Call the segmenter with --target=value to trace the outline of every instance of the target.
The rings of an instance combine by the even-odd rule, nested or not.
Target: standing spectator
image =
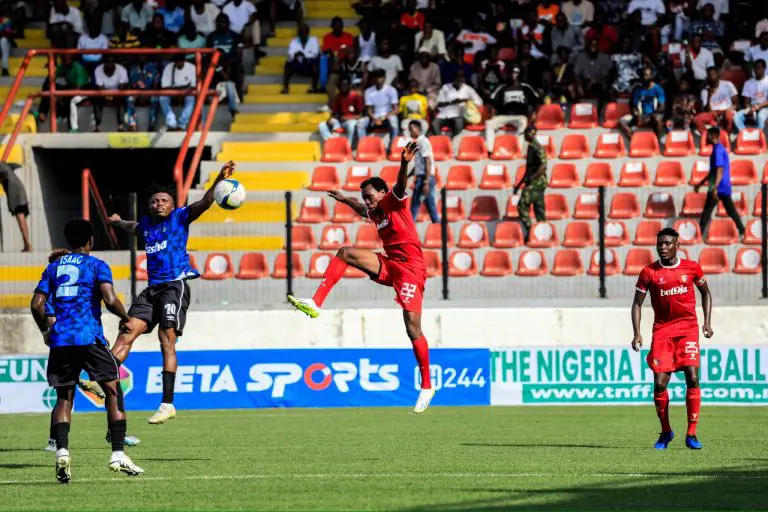
[[[143,48],[162,49],[174,47],[177,41],[177,36],[172,32],[166,29],[164,25],[164,17],[158,13],[153,16],[151,25],[150,23],[141,35],[140,38]]]
[[[433,25],[430,21],[425,21],[423,30],[415,35],[414,44],[414,48],[420,49],[426,49],[434,60],[444,60],[448,58],[444,34],[441,30],[435,29]]]
[[[23,244],[22,252],[32,252],[29,230],[27,219],[30,213],[28,203],[25,187],[14,171],[21,166],[13,163],[0,162],[0,184],[5,192],[7,204],[10,212],[16,219],[22,236]]]
[[[183,108],[180,118],[178,122],[175,114],[171,106],[172,97],[167,96],[159,96],[159,105],[165,117],[168,130],[173,131],[186,130],[194,108],[195,100],[193,93],[196,85],[196,69],[195,65],[185,60],[183,55],[176,55],[171,63],[167,64],[162,72],[161,85],[161,89],[171,89],[181,91],[185,91],[189,94],[183,97]]]
[[[758,129],[763,130],[768,122],[768,76],[766,76],[766,61],[762,59],[758,59],[755,63],[754,70],[754,77],[746,82],[743,88],[742,95],[743,101],[745,108],[734,115],[734,123],[738,131],[743,131],[746,127],[746,121],[749,119],[756,123]]]
[[[175,34],[179,34],[185,24],[186,20],[185,12],[178,4],[178,0],[165,0],[165,5],[157,10],[157,14],[163,15],[164,21],[164,25],[166,29]]]
[[[632,45],[632,40],[626,35],[621,38],[621,50],[617,53],[611,56],[614,67],[615,78],[612,85],[612,91],[615,96],[629,94],[639,80],[643,59],[642,54],[633,50]]]
[[[9,69],[9,60],[16,33],[13,20],[8,9],[4,6],[0,6],[0,56],[2,63],[2,76],[10,76]]]
[[[437,100],[437,113],[433,120],[432,125],[435,134],[441,134],[444,126],[450,127],[454,135],[458,135],[463,129],[465,125],[465,103],[472,101],[478,106],[484,105],[482,100],[475,90],[465,83],[465,76],[463,71],[459,70],[455,74],[453,82],[444,84],[439,92]]]
[[[529,123],[529,117],[531,122],[535,122],[535,110],[541,99],[529,84],[520,82],[520,68],[514,65],[508,72],[506,83],[496,90],[491,99],[494,113],[493,117],[487,120],[485,131],[487,148],[492,152],[494,145],[496,131],[506,125],[511,124],[515,126],[518,134],[523,133]]]
[[[696,89],[699,89],[707,78],[707,70],[715,65],[713,54],[707,49],[702,47],[702,36],[697,34],[692,36],[689,48],[685,49],[681,55],[681,62],[684,67],[684,71],[690,71],[695,81],[694,85]]]
[[[373,85],[365,90],[364,98],[366,110],[366,115],[362,116],[358,123],[358,141],[364,137],[370,127],[379,128],[389,128],[390,141],[394,141],[399,132],[399,127],[397,115],[398,107],[398,98],[397,91],[386,82],[386,75],[383,69],[377,69],[372,72]]]
[[[219,50],[221,54],[215,77],[218,82],[234,83],[234,91],[227,88],[227,96],[230,112],[234,117],[237,105],[235,96],[242,98],[244,87],[244,72],[242,62],[242,43],[239,35],[229,29],[230,24],[227,16],[222,13],[216,18],[216,29],[207,37],[206,47]]]
[[[763,60],[764,62],[768,62],[768,31],[760,33],[758,44],[751,47],[749,49],[745,54],[745,60],[754,64],[759,60]]]
[[[129,31],[137,35],[145,30],[152,20],[153,14],[152,8],[142,0],[131,0],[131,2],[122,9],[121,16],[121,20],[129,25]]]
[[[109,48],[109,40],[101,32],[101,17],[94,17],[89,20],[87,33],[81,34],[78,40],[77,47],[80,50],[105,50]],[[83,63],[90,73],[102,62],[103,54],[84,54],[82,58]]]
[[[115,21],[115,35],[110,39],[110,43],[109,45],[110,49],[123,49],[136,48],[140,47],[140,42],[138,37],[130,32],[129,32],[127,23],[120,20]]]
[[[716,67],[710,67],[707,72],[707,82],[701,93],[701,103],[703,111],[695,116],[693,122],[700,134],[704,134],[707,130],[707,125],[715,125],[723,127],[730,135],[733,125],[734,108],[738,105],[738,91],[730,81],[720,79],[720,73]]]
[[[587,50],[582,52],[577,56],[575,64],[575,70],[577,86],[577,91],[579,98],[589,97],[598,99],[598,110],[602,110],[602,104],[607,100],[608,92],[608,86],[613,66],[611,59],[605,54],[599,51],[598,45],[596,40],[591,40],[588,45]]]
[[[331,111],[331,117],[326,121],[320,123],[318,127],[319,133],[325,142],[332,137],[333,132],[343,127],[351,148],[352,147],[357,126],[364,111],[364,101],[362,95],[356,90],[351,89],[351,85],[348,78],[342,77],[338,84],[339,91],[330,105]]]
[[[421,133],[426,133],[429,127],[426,119],[428,111],[428,101],[426,96],[421,93],[422,89],[418,81],[413,78],[410,82],[410,94],[401,96],[399,103],[399,111],[402,118],[401,127],[402,132],[406,132],[410,123],[417,120],[421,125]]]
[[[181,49],[198,49],[206,47],[206,39],[197,31],[196,27],[192,22],[188,22],[182,30],[177,40],[177,46]],[[195,54],[186,54],[186,59],[190,61],[195,61]]]
[[[442,84],[441,80],[440,69],[431,59],[430,55],[426,48],[422,48],[419,52],[417,61],[413,63],[410,69],[409,78],[411,82],[416,81],[418,85],[418,89],[425,92],[431,109],[435,108],[437,100],[437,95]],[[422,132],[426,133],[426,128]]]
[[[706,236],[706,229],[711,219],[712,214],[719,201],[722,203],[728,215],[734,222],[741,236],[746,232],[732,199],[732,189],[730,175],[730,163],[727,149],[720,142],[720,127],[710,127],[706,132],[707,139],[712,148],[709,164],[709,175],[693,188],[698,193],[699,189],[707,183],[708,187],[707,197],[700,220],[700,227],[702,234]]]
[[[662,30],[662,39],[666,37],[666,41],[662,40],[661,44],[666,44],[670,38],[675,41],[682,41],[685,33],[688,33],[690,29],[690,21],[691,9],[693,4],[693,0],[671,0],[669,3],[669,12],[672,17],[671,24],[668,28],[666,34]]]
[[[566,0],[562,6],[562,11],[568,19],[570,25],[580,28],[588,26],[593,21],[594,15],[594,5],[588,0]]]
[[[116,63],[114,55],[108,55],[104,58],[104,62],[97,67],[94,72],[94,81],[97,90],[104,90],[109,91],[123,89],[127,89],[129,83],[129,79],[127,71],[122,65]],[[123,115],[123,106],[125,103],[125,98],[121,97],[94,97],[92,99],[95,123],[94,131],[99,133],[102,117],[103,107],[106,102],[114,101],[116,106],[116,111],[118,131],[124,131],[125,127]]]
[[[666,99],[663,88],[653,81],[653,69],[646,67],[643,71],[642,85],[634,88],[630,104],[632,119],[628,121],[622,118],[619,123],[619,129],[627,138],[631,139],[633,128],[644,128],[650,126],[653,130],[657,137],[661,138],[663,127],[663,119]]]
[[[560,11],[559,3],[556,3],[550,0],[542,0],[537,7],[535,13],[537,17],[537,20],[542,21],[551,25],[554,24],[556,16]]]
[[[608,54],[612,52],[614,47],[619,39],[618,32],[615,27],[606,23],[604,15],[601,11],[595,13],[593,21],[590,26],[585,35],[585,40],[597,39],[598,43],[599,51]]]
[[[569,24],[568,20],[565,14],[561,12],[556,15],[555,24],[550,33],[550,47],[554,49],[561,47],[569,48],[572,52],[577,53],[584,49],[584,42],[582,30]]]
[[[532,223],[530,216],[530,205],[533,204],[535,217],[538,223],[546,221],[545,200],[545,193],[548,183],[546,172],[547,168],[547,157],[545,151],[536,138],[536,128],[532,124],[524,131],[524,138],[528,143],[525,172],[520,182],[515,185],[513,194],[517,195],[519,190],[524,186],[524,188],[517,205],[519,218],[525,229],[524,235],[526,244],[529,240]]]
[[[408,125],[408,142],[413,141],[418,145],[418,151],[414,157],[414,166],[412,173],[415,177],[413,193],[411,203],[411,213],[415,222],[422,202],[426,203],[431,222],[435,224],[440,222],[434,195],[436,184],[433,150],[429,139],[424,135],[423,126],[418,120],[413,120]]]
[[[65,0],[53,0],[47,27],[47,36],[51,41],[52,45],[57,48],[73,48],[76,46],[79,36],[83,31],[83,20],[81,12],[76,8],[68,5]]]
[[[130,64],[128,69],[129,75],[130,89],[137,90],[157,90],[160,86],[160,80],[161,72],[159,64],[154,59],[149,59],[146,55],[142,55],[134,62]],[[126,99],[126,121],[128,126],[128,130],[134,132],[138,131],[138,123],[135,110],[136,102],[136,96],[128,96]],[[148,130],[152,132],[156,131],[157,123],[157,115],[159,104],[159,97],[154,95],[149,97],[149,125]]]
[[[368,71],[381,70],[385,71],[385,83],[388,85],[395,85],[404,69],[400,56],[391,54],[390,40],[387,38],[381,38],[379,45],[379,54],[368,63]]]
[[[479,92],[484,101],[488,102],[494,92],[500,85],[504,81],[507,74],[505,69],[506,67],[505,62],[499,59],[499,50],[497,46],[493,45],[488,48],[488,57],[480,63],[479,70]]]
[[[698,101],[693,91],[690,79],[683,75],[680,80],[678,86],[678,91],[673,103],[672,110],[672,120],[671,118],[672,129],[686,131],[690,130],[691,121],[696,114]]]
[[[376,34],[371,29],[370,23],[364,19],[359,22],[358,26],[360,33],[356,41],[359,57],[362,62],[367,63],[376,56],[377,52]]]
[[[197,31],[207,38],[216,28],[216,19],[221,10],[214,4],[205,0],[192,0],[189,10],[189,16],[190,20],[195,26]]]
[[[465,46],[465,62],[473,65],[475,56],[480,52],[485,51],[487,45],[497,43],[496,39],[485,31],[484,22],[481,18],[477,17],[473,20],[472,30],[463,29],[456,38],[457,41]]]
[[[289,83],[290,79],[293,74],[311,78],[311,87],[308,92],[313,93],[319,92],[318,85],[318,59],[320,50],[317,38],[310,35],[310,31],[309,26],[305,23],[301,23],[298,28],[298,36],[291,41],[288,51],[288,59],[285,64],[284,69],[282,94],[289,94]]]

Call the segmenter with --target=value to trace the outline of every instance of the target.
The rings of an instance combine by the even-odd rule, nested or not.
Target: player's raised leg
[[[431,385],[429,358],[429,350],[427,341],[421,329],[421,312],[411,311],[403,309],[403,314],[406,330],[412,344],[415,357],[420,371],[421,381],[421,388],[417,402],[414,408],[414,413],[421,414],[428,408],[435,393]]]
[[[124,324],[111,350],[114,356],[120,364],[124,363],[128,356],[135,340],[147,330],[148,324],[143,320],[131,316],[129,321]]]
[[[667,388],[672,373],[667,372],[656,372],[654,375],[654,402],[661,427],[661,433],[654,447],[659,450],[666,449],[671,441],[675,438],[669,420],[669,398]]]
[[[172,327],[166,328],[161,327],[158,331],[158,335],[160,343],[163,360],[162,383],[162,401],[157,411],[148,421],[151,424],[161,424],[176,417],[176,411],[173,404],[174,398],[174,394],[175,378],[177,370],[177,358],[175,346],[177,339],[176,329]]]
[[[55,473],[57,480],[61,483],[68,483],[71,479],[71,466],[70,455],[68,445],[71,422],[71,414],[73,405],[74,393],[74,385],[55,387],[57,396],[57,401],[52,416],[52,435],[56,443],[56,450]]]
[[[701,449],[702,445],[697,438],[697,425],[700,417],[701,399],[701,394],[699,384],[699,374],[697,366],[685,366],[683,369],[686,381],[686,403],[688,422],[688,426],[686,438],[686,446],[691,449]]]
[[[107,411],[109,435],[111,441],[112,451],[108,465],[112,471],[125,473],[130,476],[140,475],[144,473],[143,469],[134,464],[130,457],[124,453],[125,440],[127,428],[127,420],[124,407],[124,401],[122,389],[120,385],[119,380],[100,381],[100,385],[105,393],[105,407]],[[108,350],[105,346],[103,349]]]

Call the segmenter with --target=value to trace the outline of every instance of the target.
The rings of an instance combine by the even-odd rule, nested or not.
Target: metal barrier
[[[112,249],[117,249],[118,245],[117,238],[113,228],[109,223],[109,216],[106,208],[90,170],[86,168],[82,172],[81,186],[82,198],[82,217],[87,220],[90,220],[90,200],[92,197],[96,205],[98,213],[108,235],[110,243]]]

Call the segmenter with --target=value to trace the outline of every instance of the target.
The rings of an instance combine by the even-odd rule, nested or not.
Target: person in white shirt
[[[77,8],[68,6],[65,0],[54,0],[50,13],[48,24],[48,36],[51,41],[53,46],[59,48],[73,48],[76,46],[79,36],[83,31],[83,18],[81,13]]]
[[[747,81],[744,86],[742,92],[743,102],[746,108],[734,114],[734,123],[738,131],[743,131],[746,127],[746,120],[750,119],[756,122],[757,128],[764,129],[768,120],[768,76],[766,76],[766,61],[762,59],[758,59],[755,63],[754,68],[754,78]]]
[[[174,62],[167,64],[163,71],[161,79],[161,88],[165,89],[188,90],[191,94],[183,97],[183,108],[180,118],[178,122],[175,114],[171,107],[171,102],[172,98],[169,96],[160,96],[159,101],[160,107],[165,117],[168,130],[173,131],[186,130],[194,107],[195,99],[192,93],[196,85],[196,69],[195,65],[185,60],[185,55],[178,55],[174,57]]]
[[[456,38],[456,41],[465,45],[465,60],[471,64],[474,60],[474,56],[479,52],[484,50],[490,44],[496,44],[497,40],[491,35],[485,32],[483,27],[484,23],[482,19],[478,17],[473,22],[472,30],[463,29]]]
[[[360,33],[356,40],[360,61],[366,63],[373,59],[377,54],[377,49],[376,34],[371,29],[370,25],[366,19],[362,19],[358,25]]]
[[[427,210],[430,216],[431,222],[436,224],[440,222],[435,200],[436,172],[434,164],[434,157],[431,142],[423,133],[420,121],[414,120],[408,124],[408,136],[404,143],[414,141],[419,149],[414,158],[414,167],[411,173],[415,177],[413,193],[411,203],[411,213],[415,222],[422,203],[426,203]]]
[[[384,70],[378,69],[371,73],[374,85],[365,90],[364,97],[366,115],[362,116],[358,122],[357,128],[359,141],[366,136],[369,128],[388,128],[390,136],[390,142],[394,141],[399,132],[398,111],[399,101],[397,91],[390,85],[386,83]]]
[[[432,22],[426,20],[423,31],[416,34],[414,48],[417,49],[426,48],[429,52],[432,58],[437,61],[437,59],[446,60],[448,59],[448,53],[446,47],[444,33],[440,30],[434,29]]]
[[[631,0],[627,9],[627,13],[630,14],[639,10],[641,13],[641,21],[643,26],[651,26],[655,25],[660,17],[665,15],[666,11],[666,8],[662,0]]]
[[[206,37],[216,29],[216,18],[220,12],[220,10],[216,5],[205,0],[193,0],[189,9],[190,20],[196,27],[197,31]]]
[[[372,58],[367,67],[367,71],[382,70],[385,72],[385,83],[388,85],[399,85],[396,83],[404,69],[402,61],[398,55],[391,54],[390,41],[386,38],[381,38],[379,45],[379,53],[377,57]]]
[[[101,32],[101,18],[95,17],[88,22],[88,32],[80,35],[77,45],[77,49],[82,50],[101,50],[109,48],[109,40]],[[84,66],[91,72],[100,64],[103,58],[103,54],[86,54],[81,56]]]
[[[315,36],[309,36],[309,25],[303,23],[299,25],[299,34],[291,43],[288,47],[288,58],[283,69],[283,87],[282,94],[289,94],[288,84],[293,75],[306,76],[310,77],[312,81],[312,86],[308,92],[313,93],[319,92],[317,86],[318,74],[317,70],[318,60],[320,56],[320,47]]]
[[[762,60],[768,62],[768,32],[764,32],[760,34],[759,40],[757,45],[750,47],[748,51],[745,54],[745,61],[754,63],[758,60]]]
[[[691,71],[695,80],[698,82],[697,86],[707,79],[707,70],[715,65],[713,53],[702,47],[702,37],[698,34],[694,34],[691,39],[689,48],[685,49],[681,55],[681,64],[686,71]]]
[[[230,30],[242,36],[243,42],[254,46],[255,60],[267,55],[260,48],[261,36],[260,23],[257,17],[257,9],[251,1],[245,0],[232,0],[223,6],[222,12],[228,16],[230,21]]]
[[[474,102],[477,106],[481,106],[483,101],[474,89],[465,83],[465,78],[463,70],[457,70],[453,83],[443,85],[438,94],[437,103],[437,107],[438,111],[432,123],[433,129],[436,134],[441,134],[444,126],[451,127],[454,135],[458,135],[463,129],[465,125],[464,111],[466,102],[470,101]]]
[[[131,2],[123,7],[121,13],[121,20],[128,24],[130,32],[138,35],[140,32],[144,31],[151,22],[154,14],[153,9],[149,4],[144,2],[144,0],[131,0]]]
[[[129,78],[126,68],[116,62],[114,55],[108,55],[104,57],[104,62],[94,69],[94,83],[97,90],[112,90],[127,89],[129,82]],[[103,107],[106,102],[111,101],[115,102],[118,127],[118,131],[124,131],[125,127],[124,122],[123,111],[126,101],[126,97],[118,97],[112,98],[100,96],[92,98],[95,126],[94,131],[99,132],[102,118]]]
[[[561,12],[565,14],[569,21],[570,25],[581,28],[585,28],[592,23],[594,16],[594,5],[588,0],[569,0],[563,3]]]
[[[707,82],[701,92],[701,103],[703,111],[694,117],[693,123],[702,135],[706,132],[708,126],[721,126],[729,135],[733,127],[733,120],[735,109],[738,104],[738,89],[729,81],[720,79],[720,71],[715,67],[710,67],[707,71]]]
[[[715,20],[720,20],[723,15],[729,14],[729,0],[698,0],[697,7],[696,5],[697,10],[701,10],[705,5],[709,4],[713,6],[715,12],[714,17]]]

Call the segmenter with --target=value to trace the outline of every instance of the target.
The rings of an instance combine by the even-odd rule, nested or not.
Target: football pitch
[[[402,408],[280,410],[179,411],[179,418],[159,427],[146,424],[149,413],[129,412],[129,433],[142,438],[142,445],[127,450],[146,475],[133,478],[112,474],[107,467],[110,448],[104,440],[106,417],[102,414],[75,414],[70,442],[73,479],[67,486],[55,482],[52,453],[42,451],[48,437],[47,415],[0,416],[0,509],[5,510],[290,510],[613,510],[768,510],[768,408],[703,407],[699,436],[705,448],[697,453],[684,448],[684,406],[671,406],[671,417],[678,436],[665,453],[651,449],[659,430],[653,406],[643,407],[432,408],[419,417]]]

